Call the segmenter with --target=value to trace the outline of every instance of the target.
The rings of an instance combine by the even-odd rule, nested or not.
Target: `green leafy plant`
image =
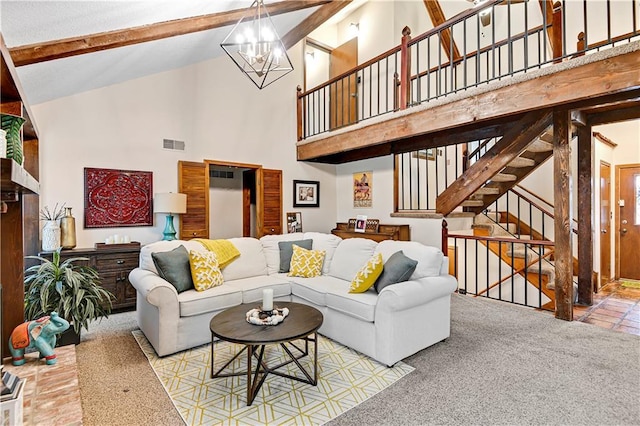
[[[63,205],[58,208],[58,203],[57,202],[54,208],[51,212],[47,206],[40,210],[40,216],[41,220],[47,220],[45,221],[54,220],[60,220],[63,216],[65,204],[61,204]]]
[[[52,253],[52,260],[37,256],[27,256],[27,258],[38,260],[40,264],[29,267],[25,272],[25,316],[27,320],[32,320],[48,314],[54,311],[71,323],[76,333],[80,332],[81,328],[88,329],[90,322],[103,316],[108,317],[112,307],[113,294],[101,286],[98,272],[92,267],[74,264],[74,262],[89,261],[84,257],[70,258],[60,263],[60,249]]]

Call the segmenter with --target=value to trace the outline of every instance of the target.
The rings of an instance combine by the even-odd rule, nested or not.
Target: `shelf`
[[[3,193],[8,192],[16,192],[30,194],[39,194],[39,182],[17,163],[11,159],[6,159],[2,158],[0,166],[1,174],[1,190]]]

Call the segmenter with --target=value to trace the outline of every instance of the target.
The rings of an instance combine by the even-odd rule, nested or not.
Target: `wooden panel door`
[[[256,170],[256,185],[257,191],[256,204],[257,228],[258,238],[265,235],[282,234],[283,229],[282,224],[282,170],[261,169]]]
[[[330,86],[330,128],[332,129],[357,122],[357,80],[355,74],[339,80]],[[332,50],[330,58],[330,66],[329,75],[330,79],[338,76],[356,67],[358,63],[357,54],[358,46],[357,37],[352,39],[340,46]]]
[[[608,283],[611,278],[611,197],[611,168],[609,164],[601,161],[600,168],[600,281],[598,289]]]
[[[209,165],[204,163],[180,161],[178,163],[178,191],[187,195],[187,213],[180,216],[180,230],[179,234],[180,238],[186,240],[194,238],[209,238]]]
[[[638,249],[640,246],[640,164],[632,164],[630,165],[622,165],[617,167],[618,211],[616,228],[617,226],[619,270],[618,277],[624,279],[640,280],[640,262],[638,262]]]

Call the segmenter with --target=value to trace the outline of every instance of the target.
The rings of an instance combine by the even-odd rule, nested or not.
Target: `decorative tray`
[[[246,320],[250,323],[256,325],[277,325],[282,322],[289,313],[289,309],[285,307],[286,308],[280,308],[274,307],[273,311],[263,311],[260,307],[249,310],[246,314]]]

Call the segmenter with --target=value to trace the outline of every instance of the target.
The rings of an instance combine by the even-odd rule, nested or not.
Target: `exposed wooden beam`
[[[228,26],[236,23],[246,14],[249,8],[244,8],[211,14],[168,21],[124,29],[117,30],[15,47],[9,50],[16,66],[22,66],[110,49],[126,46]],[[286,0],[275,3],[266,4],[267,12],[272,16],[336,2],[331,0]]]
[[[578,197],[577,216],[586,220],[581,220],[578,227],[578,245],[577,249],[578,259],[578,303],[585,305],[592,305],[593,301],[593,238],[592,231],[594,220],[593,196],[595,148],[590,126],[579,126],[577,130],[578,138],[577,142],[578,190]]]
[[[334,0],[321,7],[282,37],[282,42],[287,50],[309,34],[338,12],[348,5],[353,0]]]
[[[489,121],[500,118],[512,117],[532,110],[564,105],[569,109],[583,109],[589,106],[612,102],[616,100],[636,98],[640,92],[640,83],[637,65],[640,61],[640,52],[636,51],[547,75],[431,108],[419,110],[414,113],[397,116],[392,115],[386,120],[362,126],[355,126],[351,129],[309,142],[298,145],[298,159],[309,160],[337,153],[406,138],[418,134],[424,134],[446,130],[455,131],[458,127],[471,124],[479,128],[487,125]]]
[[[451,29],[447,28],[440,31],[440,41],[442,46],[445,51],[449,61],[458,61],[461,57],[457,46],[452,36]],[[438,0],[424,0],[424,3],[431,20],[434,28],[440,25],[446,21],[446,19]]]
[[[612,110],[607,110],[599,112],[594,112],[587,115],[589,124],[593,126],[598,125],[607,124],[615,122],[631,120],[640,118],[640,101],[630,103],[625,107],[618,107],[618,109]]]
[[[555,293],[556,305],[555,314],[556,318],[573,321],[573,260],[571,238],[571,181],[570,138],[570,115],[568,111],[559,110],[553,112],[554,142],[553,160],[554,168],[554,196],[555,204],[554,209],[555,217],[554,222],[555,256]]]
[[[602,133],[598,132],[593,132],[593,136],[600,141],[612,148],[615,148],[619,145],[610,139],[603,135]]]

